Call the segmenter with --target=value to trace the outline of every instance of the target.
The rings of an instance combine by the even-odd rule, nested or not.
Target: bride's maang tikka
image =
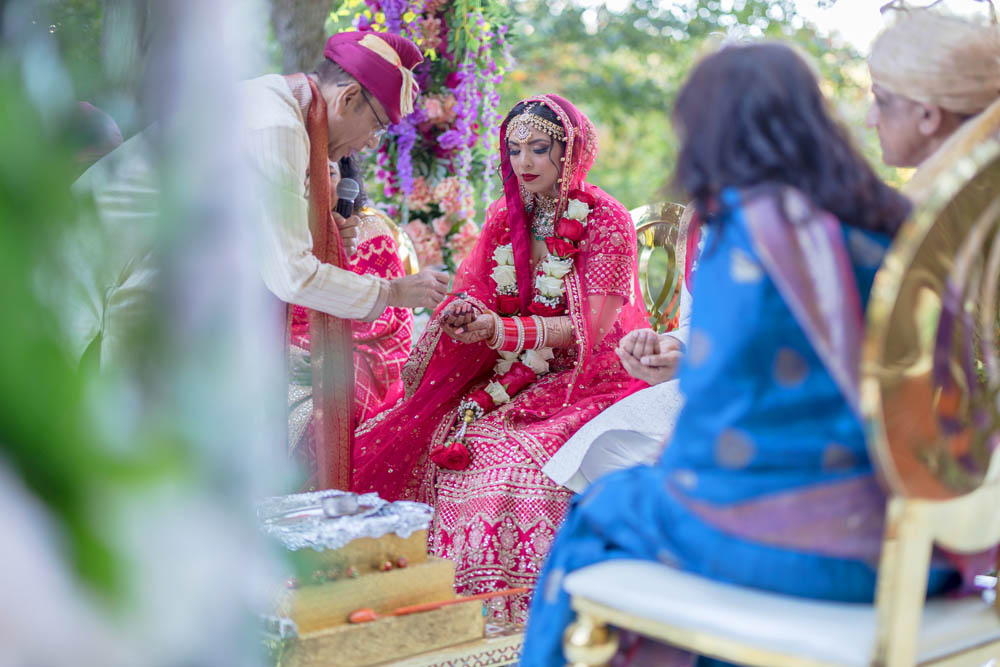
[[[530,112],[536,107],[538,103],[531,103],[523,112],[512,119],[508,124],[506,138],[519,142],[524,142],[530,137],[532,130],[537,130],[561,142],[566,142],[565,130],[558,124]]]

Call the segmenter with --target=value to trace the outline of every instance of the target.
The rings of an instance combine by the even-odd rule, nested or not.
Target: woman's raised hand
[[[655,331],[651,329],[636,329],[623,336],[619,343],[618,351],[620,357],[622,353],[626,353],[637,360],[657,353],[659,346],[659,339]]]
[[[625,370],[633,377],[652,385],[668,381],[674,378],[682,354],[680,342],[670,335],[658,336],[652,329],[634,330],[622,338],[616,351]]]

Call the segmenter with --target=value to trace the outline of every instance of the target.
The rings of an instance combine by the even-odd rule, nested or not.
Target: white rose
[[[511,399],[503,385],[502,385],[495,381],[488,383],[484,390],[490,395],[497,406],[509,403]]]
[[[550,254],[542,261],[541,270],[548,275],[560,279],[566,276],[573,269],[573,258],[559,258]]]
[[[570,218],[581,221],[585,221],[590,212],[590,208],[586,203],[576,199],[571,199],[568,203],[565,215]]]
[[[512,244],[497,246],[493,254],[493,258],[497,265],[502,266],[509,265],[513,265],[513,255]]]
[[[516,276],[515,267],[508,265],[496,266],[492,272],[492,276],[498,287],[507,287],[516,285]]]
[[[561,297],[564,293],[565,288],[562,278],[555,278],[551,276],[543,275],[537,277],[535,284],[541,294],[546,297],[555,298]]]
[[[511,352],[499,351],[500,357],[494,368],[497,374],[502,376],[508,372],[517,360],[517,353]]]
[[[538,350],[527,350],[522,356],[523,363],[529,367],[537,375],[543,375],[549,372],[549,365],[544,355]],[[551,358],[551,350],[549,350],[549,358]]]

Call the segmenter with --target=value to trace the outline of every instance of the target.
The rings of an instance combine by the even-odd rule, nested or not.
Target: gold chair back
[[[1000,306],[1000,143],[990,141],[940,173],[915,214],[900,230],[877,275],[868,309],[868,321],[862,366],[862,399],[873,457],[895,496],[943,500],[967,494],[987,482],[1000,481],[1000,462],[997,452],[1000,435],[1000,357],[997,350]]]
[[[935,545],[971,559],[1000,543],[1000,409],[1000,360],[997,352],[1000,329],[1000,142],[990,141],[953,163],[941,164],[933,178],[923,178],[933,186],[916,197],[921,203],[913,217],[901,228],[875,279],[867,313],[868,319],[861,369],[861,399],[872,459],[890,489],[876,600],[878,627],[876,664],[914,665],[932,549]],[[954,658],[955,664],[979,664],[1000,656],[1000,638],[968,648]]]
[[[694,208],[670,202],[659,202],[633,209],[630,213],[637,232],[639,281],[645,304],[650,316],[649,324],[655,330],[662,333],[676,327],[680,303],[680,288],[684,274],[687,223]]]

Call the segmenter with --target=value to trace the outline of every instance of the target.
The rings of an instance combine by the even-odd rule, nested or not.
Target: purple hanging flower
[[[386,27],[389,33],[400,34],[402,30],[403,24],[402,18],[409,8],[409,4],[407,0],[383,0],[382,5],[386,21]]]
[[[430,122],[422,102],[414,113],[389,128],[389,135],[377,154],[374,174],[384,187],[385,201],[379,202],[395,216],[406,209],[407,199],[429,188],[434,193],[444,173],[458,193],[449,193],[447,210],[437,208],[437,201],[432,208],[411,210],[412,220],[428,225],[434,222],[453,230],[474,228],[472,172],[482,173],[486,182],[492,182],[492,172],[496,163],[500,121],[498,88],[504,71],[512,65],[507,26],[491,27],[487,19],[500,4],[497,0],[482,0],[479,10],[456,16],[451,0],[365,0],[369,17],[355,16],[355,25],[402,35],[412,40],[425,50],[434,49],[439,57],[426,59],[415,72],[422,94],[434,96],[435,105],[446,105],[448,120]],[[465,33],[480,44],[474,51],[452,49],[453,35]],[[445,259],[453,264],[452,230],[442,238]]]

